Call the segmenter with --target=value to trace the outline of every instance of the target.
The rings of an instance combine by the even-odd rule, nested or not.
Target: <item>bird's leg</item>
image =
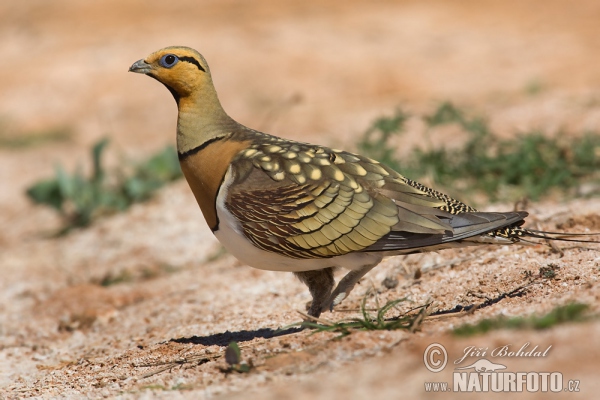
[[[312,302],[308,311],[308,315],[318,318],[322,311],[322,310],[327,308],[326,303],[329,298],[334,285],[333,268],[324,268],[326,269],[297,272],[293,274],[302,282],[307,285],[312,297]]]
[[[341,303],[350,293],[353,289],[356,283],[377,264],[370,264],[359,268],[361,269],[352,270],[345,275],[340,281],[335,289],[331,294],[327,302],[322,304],[322,308],[321,311],[333,311],[333,307]]]

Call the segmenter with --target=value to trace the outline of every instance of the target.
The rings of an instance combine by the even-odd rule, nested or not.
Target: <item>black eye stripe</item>
[[[186,56],[182,56],[184,57],[179,57],[179,60],[191,63],[197,66],[198,69],[204,72],[206,72],[206,71],[201,65],[199,62],[199,61],[192,57]]]

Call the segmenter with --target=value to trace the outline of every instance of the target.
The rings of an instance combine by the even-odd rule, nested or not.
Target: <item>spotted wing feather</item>
[[[481,213],[445,195],[425,187],[370,159],[346,152],[284,140],[279,138],[254,133],[253,145],[241,152],[233,161],[234,180],[228,189],[226,207],[237,218],[246,237],[259,248],[294,258],[324,258],[338,256],[357,251],[384,251],[424,246],[468,237],[504,226],[515,218]]]

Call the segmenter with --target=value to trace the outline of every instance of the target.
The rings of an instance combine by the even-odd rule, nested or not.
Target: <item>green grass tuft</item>
[[[327,324],[322,324],[306,321],[301,324],[303,326],[315,329],[314,333],[325,332],[333,332],[340,333],[340,337],[349,335],[352,331],[359,330],[365,331],[382,330],[392,330],[403,329],[413,331],[418,329],[425,315],[425,312],[428,305],[417,307],[408,311],[421,310],[416,314],[412,314],[404,313],[397,317],[386,319],[386,314],[393,308],[400,303],[407,301],[406,297],[387,302],[385,305],[378,309],[376,315],[371,315],[366,309],[366,296],[362,300],[361,308],[362,318],[354,318],[333,323]]]
[[[509,318],[502,316],[489,319],[485,319],[473,325],[467,324],[458,327],[453,330],[453,334],[460,336],[471,336],[486,333],[493,330],[506,329],[546,329],[559,324],[571,322],[579,322],[588,319],[584,313],[589,309],[589,305],[578,303],[572,303],[562,306],[558,306],[547,314],[542,316],[518,317],[513,317]]]
[[[369,157],[377,159],[412,179],[428,177],[441,187],[451,191],[457,187],[466,187],[485,194],[492,200],[515,200],[524,196],[535,200],[554,189],[565,193],[585,181],[600,180],[600,135],[592,132],[584,133],[581,137],[563,138],[559,135],[550,137],[538,131],[528,132],[511,139],[501,139],[494,135],[485,119],[476,117],[468,117],[464,111],[447,102],[440,105],[433,114],[421,117],[429,129],[453,123],[468,135],[466,141],[459,149],[449,149],[443,146],[435,146],[426,150],[420,148],[414,149],[409,157],[400,160],[390,142],[394,135],[402,134],[407,116],[401,109],[393,116],[378,119],[364,134],[357,144],[359,152]]]
[[[559,268],[556,264],[550,263],[546,265],[548,266],[543,266],[539,268],[539,275],[541,278],[548,279],[555,279],[557,275],[557,270],[558,272]]]
[[[124,210],[133,204],[147,199],[160,187],[182,176],[175,150],[170,146],[147,159],[134,165],[127,171],[123,168],[110,175],[102,163],[102,156],[108,144],[108,139],[102,139],[91,148],[91,158],[93,169],[90,176],[84,176],[79,169],[70,175],[60,165],[56,167],[55,177],[37,182],[28,188],[26,193],[29,198],[36,203],[51,207],[61,214],[64,220],[64,227],[58,234],[64,234],[75,228],[88,226],[98,216]]]

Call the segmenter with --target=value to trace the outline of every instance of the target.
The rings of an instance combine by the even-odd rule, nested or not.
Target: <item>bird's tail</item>
[[[546,231],[517,227],[519,228],[513,228],[515,232],[517,241],[523,241],[528,242],[527,238],[543,239],[547,240],[568,242],[585,243],[600,243],[600,240],[592,240],[587,238],[596,236],[600,236],[600,232],[586,233],[579,233],[557,232]]]
[[[525,221],[521,220],[515,223],[487,232],[486,236],[490,241],[495,241],[499,243],[514,242],[512,243],[522,242],[536,244],[541,242],[529,239],[543,239],[549,241],[556,241],[582,243],[600,243],[600,232],[580,233],[559,232],[545,231],[521,227]],[[482,236],[477,239],[482,242]]]

